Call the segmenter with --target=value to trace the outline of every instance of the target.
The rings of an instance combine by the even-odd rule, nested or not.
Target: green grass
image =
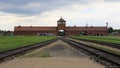
[[[8,50],[17,48],[25,46],[32,44],[39,43],[45,41],[50,40],[56,37],[54,36],[7,36],[5,37],[0,37],[0,52]]]
[[[49,53],[45,53],[39,52],[41,53],[30,53],[26,55],[20,57],[24,58],[23,57],[25,58],[26,57],[38,57],[45,58],[52,57]]]
[[[105,42],[110,43],[120,44],[120,37],[114,36],[72,36],[73,38],[77,38],[89,40],[93,40]],[[88,44],[88,42],[86,42],[82,43],[88,46],[96,48],[107,52],[113,53],[119,55],[120,55],[120,53],[119,49],[113,49],[102,46],[100,46],[96,44]]]
[[[117,49],[112,49],[101,46],[95,45],[88,45],[88,46],[96,48],[107,52],[113,53],[119,55],[120,55],[120,51],[116,50]]]
[[[118,36],[73,36],[71,37],[76,38],[88,40],[93,40],[103,42],[112,43],[116,44],[120,44],[120,37]]]

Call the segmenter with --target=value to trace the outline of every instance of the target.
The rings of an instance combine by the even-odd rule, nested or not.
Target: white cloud
[[[53,22],[54,18],[50,17],[44,17],[39,15],[33,16],[29,16],[18,14],[12,14],[8,13],[0,12],[0,29],[5,30],[14,30],[14,26],[22,25],[23,26],[32,26],[30,25],[37,26],[50,26],[48,25],[56,26],[56,20],[53,24],[51,21],[52,20]]]
[[[27,10],[25,9],[29,10],[33,10],[37,9],[37,10],[41,8],[43,6],[39,3],[33,2],[35,3],[29,3],[20,7],[22,9],[23,9]]]
[[[87,22],[91,27],[91,25],[100,26],[105,26],[107,21],[108,23],[109,21],[109,25],[115,28],[120,28],[119,25],[120,27],[120,11],[119,6],[120,8],[120,2],[113,2],[115,3],[109,2],[101,2],[99,3],[94,3],[83,5],[77,4],[73,4],[68,6],[62,7],[49,11],[44,12],[41,14],[40,14],[33,16],[27,16],[19,14],[13,14],[2,12],[0,12],[0,29],[7,30],[13,30],[14,28],[14,26],[22,25],[26,26],[25,25],[29,26],[33,25],[34,27],[34,25],[39,26],[56,26],[57,22],[56,24],[57,20],[61,17],[59,16],[63,16],[67,22],[67,25],[74,25],[85,26]],[[37,7],[37,4],[36,5]]]

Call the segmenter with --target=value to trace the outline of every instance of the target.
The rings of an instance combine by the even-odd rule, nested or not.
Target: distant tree
[[[116,29],[112,30],[115,31],[120,32],[120,29]]]
[[[7,35],[7,31],[3,31],[3,36],[6,36]]]
[[[2,36],[2,31],[0,29],[0,36]]]
[[[114,29],[113,32],[118,32],[120,35],[120,29]]]
[[[108,33],[112,33],[113,32],[113,28],[111,27],[108,28]]]
[[[8,30],[6,33],[7,36],[10,36],[11,32]]]

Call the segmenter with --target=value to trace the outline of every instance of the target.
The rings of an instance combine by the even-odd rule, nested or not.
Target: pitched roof
[[[56,22],[66,22],[62,17]]]
[[[97,31],[95,30],[100,31],[107,31],[107,27],[67,27],[67,30],[70,31]]]
[[[33,26],[16,26],[14,29],[14,31],[56,31],[56,27],[45,27]]]

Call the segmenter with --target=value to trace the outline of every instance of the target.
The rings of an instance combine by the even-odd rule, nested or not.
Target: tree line
[[[111,34],[115,33],[113,34],[117,33],[115,34],[120,34],[120,29],[114,29],[111,27],[108,28],[108,33]]]
[[[14,34],[14,32],[12,31],[7,30],[9,31],[0,31],[0,35],[3,36],[13,36]]]

